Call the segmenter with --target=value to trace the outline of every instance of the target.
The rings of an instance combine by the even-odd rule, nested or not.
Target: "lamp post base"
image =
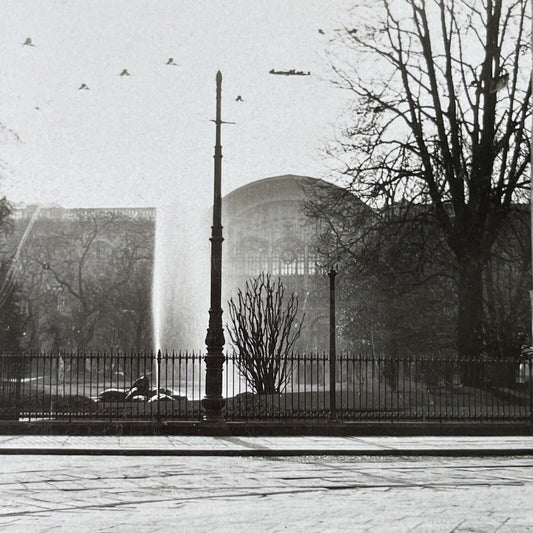
[[[207,422],[212,421],[216,422],[219,421],[225,421],[223,410],[225,405],[225,398],[204,398],[201,402],[202,406],[204,410],[203,421]]]
[[[202,401],[202,405],[204,412],[201,423],[204,430],[208,432],[209,435],[218,435],[223,436],[230,435],[230,431],[224,416],[223,412],[225,401],[223,398],[204,398]]]
[[[207,420],[224,420],[224,413],[225,400],[222,395],[223,385],[222,375],[225,358],[222,353],[223,337],[221,328],[217,329],[209,327],[208,333],[206,341],[208,353],[205,358],[206,370],[206,394],[201,403],[204,410],[204,418]],[[221,338],[216,337],[212,331],[217,331]]]

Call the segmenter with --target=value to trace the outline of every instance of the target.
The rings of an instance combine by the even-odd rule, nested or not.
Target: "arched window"
[[[285,238],[277,241],[274,246],[273,255],[272,274],[284,276],[291,275],[303,275],[305,270],[305,247],[303,243],[296,239],[289,239]]]

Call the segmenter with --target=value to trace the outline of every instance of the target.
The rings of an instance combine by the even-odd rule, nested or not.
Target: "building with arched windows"
[[[307,192],[315,185],[325,185],[323,181],[313,178],[294,175],[283,175],[258,180],[236,189],[223,198],[224,243],[223,247],[224,301],[237,293],[238,288],[243,288],[246,280],[264,272],[281,278],[288,292],[294,292],[298,295],[300,311],[305,313],[304,328],[302,332],[301,349],[317,351],[326,350],[328,345],[329,317],[328,278],[318,266],[318,259],[315,249],[320,227],[306,216],[303,210]]]

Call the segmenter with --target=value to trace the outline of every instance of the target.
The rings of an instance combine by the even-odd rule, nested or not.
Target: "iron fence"
[[[474,358],[462,360],[450,357],[387,357],[372,355],[340,355],[335,359],[335,380],[330,380],[330,362],[327,354],[295,354],[290,357],[261,365],[252,372],[236,354],[228,354],[224,365],[223,386],[226,420],[293,420],[306,419],[440,421],[533,421],[532,365],[530,360]],[[205,367],[202,353],[179,352],[165,354],[137,353],[42,354],[0,355],[0,418],[13,417],[23,420],[67,419],[174,419],[199,420],[202,416],[201,398],[204,394]],[[256,394],[261,379],[263,394]]]

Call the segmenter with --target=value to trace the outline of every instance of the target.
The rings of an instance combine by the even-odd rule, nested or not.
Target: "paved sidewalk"
[[[193,436],[71,436],[14,435],[0,437],[0,454],[97,455],[157,455],[180,456],[275,456],[308,455],[410,456],[452,456],[533,455],[533,437],[516,436],[502,437],[477,436],[473,437],[452,437],[448,436],[430,437],[333,437],[308,436],[288,437],[241,437],[221,436],[215,437]]]
[[[114,533],[185,531],[189,533],[222,532],[372,532],[408,533],[413,531],[437,533],[482,532],[512,533],[533,531],[533,461],[531,457],[352,457],[342,456],[246,457],[66,456],[14,455],[0,460],[0,531],[11,533],[39,532]],[[216,446],[222,446],[223,441],[216,439]]]

